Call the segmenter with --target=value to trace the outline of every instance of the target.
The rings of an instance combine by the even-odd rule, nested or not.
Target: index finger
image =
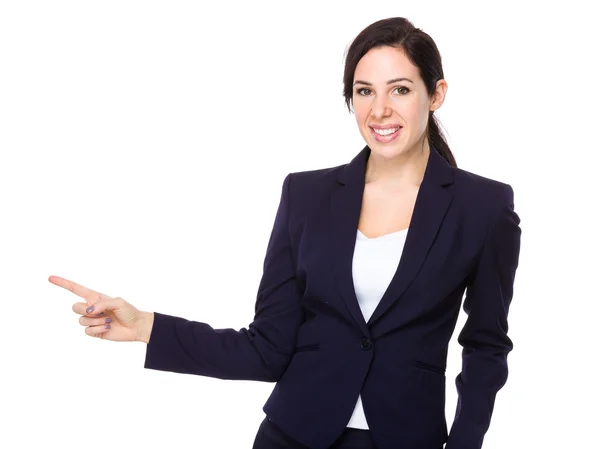
[[[47,279],[52,283],[68,290],[80,297],[84,298],[88,304],[92,304],[96,302],[96,300],[102,298],[102,294],[93,290],[87,288],[81,285],[69,280],[56,276],[52,275]]]

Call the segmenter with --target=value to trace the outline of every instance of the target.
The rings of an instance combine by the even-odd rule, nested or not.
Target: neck
[[[426,139],[422,144],[418,144],[410,150],[392,158],[383,157],[371,151],[367,164],[365,178],[365,183],[373,183],[384,187],[395,188],[409,186],[419,186],[423,178],[430,152],[430,147]]]

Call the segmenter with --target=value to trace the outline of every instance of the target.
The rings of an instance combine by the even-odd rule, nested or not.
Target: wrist
[[[142,311],[139,318],[138,323],[136,337],[136,341],[140,341],[147,344],[149,343],[154,321],[154,312],[146,312]]]

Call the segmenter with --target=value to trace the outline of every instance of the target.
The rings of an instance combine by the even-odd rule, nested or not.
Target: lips
[[[387,143],[392,141],[396,139],[401,132],[402,127],[398,125],[389,125],[387,126],[376,126],[378,127],[371,126],[371,133],[375,140],[381,143]],[[383,132],[383,134],[379,133]]]
[[[371,124],[370,127],[374,129],[382,129],[397,128],[402,126],[398,124],[387,124],[385,125]]]
[[[384,136],[386,135],[390,135],[397,131],[397,130],[401,128],[400,126],[394,126],[390,127],[380,128],[371,127],[376,134]]]

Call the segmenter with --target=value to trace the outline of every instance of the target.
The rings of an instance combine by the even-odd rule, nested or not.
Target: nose
[[[380,119],[387,116],[391,115],[391,108],[387,104],[387,97],[383,96],[379,96],[375,95],[372,101],[371,112],[371,116],[376,119]]]

